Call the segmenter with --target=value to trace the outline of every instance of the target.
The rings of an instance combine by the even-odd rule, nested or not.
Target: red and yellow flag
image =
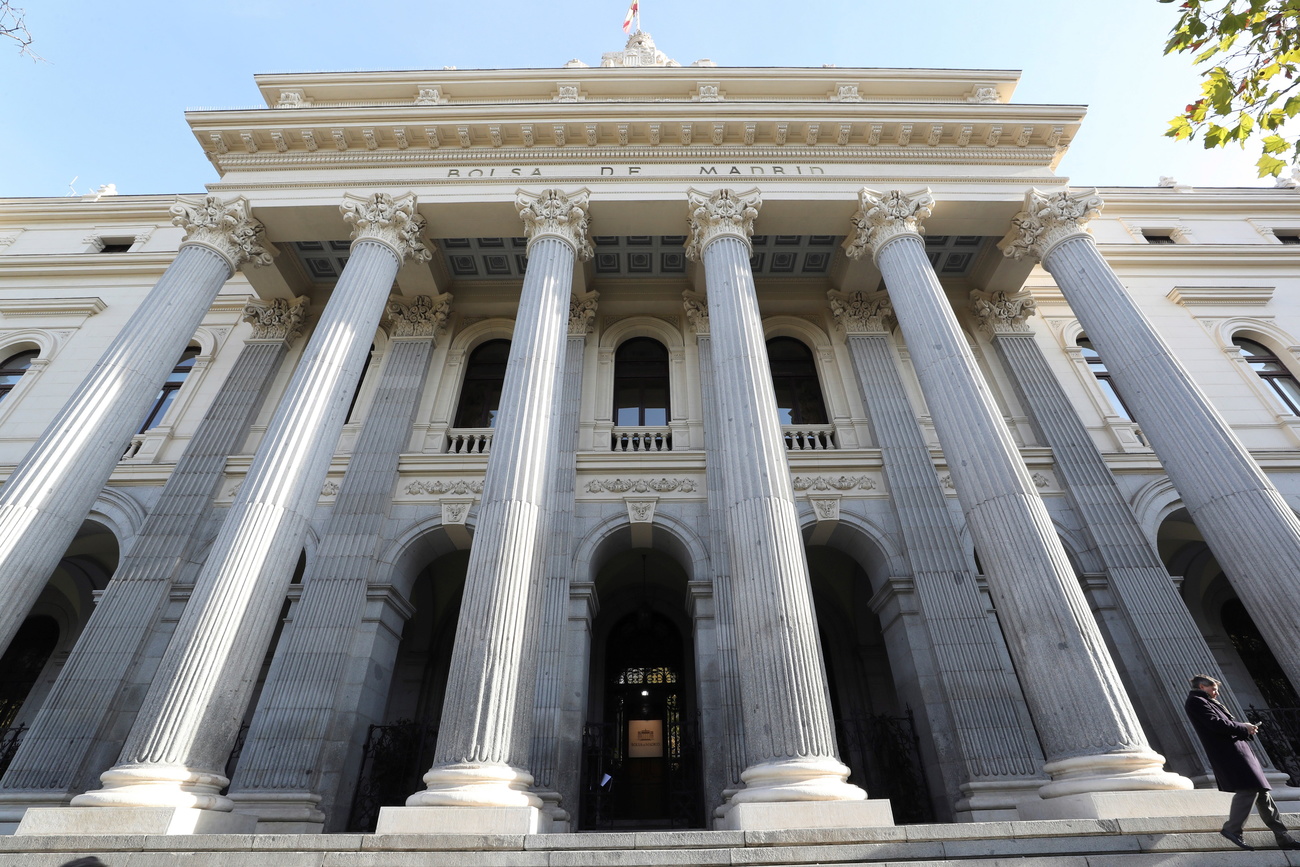
[[[622,27],[624,33],[629,33],[631,29],[632,23],[635,17],[639,16],[639,0],[633,0],[625,17]]]

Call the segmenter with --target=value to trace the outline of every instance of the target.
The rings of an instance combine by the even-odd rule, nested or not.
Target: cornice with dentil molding
[[[529,248],[538,240],[544,237],[552,237],[563,241],[573,249],[577,257],[584,261],[592,257],[593,249],[588,237],[588,217],[589,191],[584,188],[569,194],[557,189],[545,189],[538,193],[530,193],[521,189],[517,191],[516,206],[524,226]]]
[[[706,296],[693,290],[684,290],[682,295],[686,318],[690,329],[697,335],[709,335],[709,315]]]
[[[901,236],[923,234],[921,221],[930,215],[934,200],[928,188],[908,194],[895,190],[883,194],[863,187],[859,194],[860,208],[852,217],[853,230],[842,245],[850,258],[859,259],[868,253],[874,258],[887,243]]]
[[[372,240],[390,247],[402,262],[409,258],[422,262],[432,259],[432,252],[420,237],[426,222],[416,211],[416,197],[411,192],[398,197],[383,192],[364,197],[346,194],[340,208],[343,218],[354,227],[351,236],[354,243],[363,240]]]
[[[593,291],[580,298],[575,294],[570,296],[568,327],[568,335],[572,337],[585,336],[593,332],[599,294],[600,293]]]
[[[991,334],[1018,333],[1027,333],[1032,331],[1024,321],[1035,312],[1036,302],[1027,292],[1008,297],[1004,291],[990,291],[974,290],[970,294],[970,308],[982,329]]]
[[[246,304],[243,310],[243,320],[253,325],[253,340],[281,340],[287,343],[296,339],[301,333],[310,304],[308,296],[298,296],[292,302],[279,298],[268,301],[253,301]]]
[[[170,209],[173,224],[186,230],[182,244],[201,245],[221,255],[235,272],[243,262],[251,262],[256,266],[270,265],[277,250],[265,239],[263,225],[251,216],[247,199],[239,196],[225,203],[217,196],[209,195],[201,198],[178,197]]]
[[[699,260],[708,244],[721,237],[734,237],[740,239],[749,248],[754,223],[762,204],[760,191],[756,188],[740,193],[723,187],[708,193],[690,187],[687,192],[690,235],[686,248],[686,257],[692,260]]]
[[[1032,187],[1026,194],[1023,209],[1011,220],[1012,228],[998,244],[1004,255],[1016,259],[1030,255],[1040,260],[1061,242],[1070,238],[1090,235],[1085,225],[1101,211],[1104,204],[1096,189],[1074,193],[1067,189],[1046,194]]]
[[[387,308],[390,324],[390,336],[394,338],[410,337],[431,338],[442,331],[448,318],[453,297],[450,293],[442,293],[435,298],[425,295],[417,296],[408,302],[396,299],[390,301]]]
[[[858,291],[845,293],[835,290],[828,290],[827,295],[836,326],[846,334],[867,333],[888,333],[896,323],[892,303],[885,291],[869,293]]]

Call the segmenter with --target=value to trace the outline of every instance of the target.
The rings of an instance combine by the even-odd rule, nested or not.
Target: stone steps
[[[1300,853],[1275,850],[1272,835],[1254,820],[1246,839],[1261,848],[1255,852],[1236,851],[1217,832],[1219,821],[1209,816],[1140,819],[1003,822],[821,830],[636,832],[535,835],[382,835],[360,834],[299,835],[89,836],[0,836],[0,867],[56,867],[77,856],[96,854],[110,867],[457,867],[659,867],[663,865],[739,865],[781,867],[877,865],[881,867],[1155,867],[1300,867]],[[1288,824],[1300,828],[1300,815],[1289,815]]]

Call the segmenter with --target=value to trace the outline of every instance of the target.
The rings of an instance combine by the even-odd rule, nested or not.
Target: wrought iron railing
[[[494,431],[490,427],[481,429],[456,429],[448,431],[446,452],[452,454],[486,454],[490,452]]]
[[[23,725],[0,728],[0,777],[4,774],[11,762],[19,746],[27,727],[24,723]]]
[[[367,732],[360,772],[349,815],[348,831],[374,831],[381,806],[402,806],[409,796],[423,787],[422,780],[424,773],[431,767],[437,739],[437,727],[405,719],[382,725],[371,725]]]
[[[1289,786],[1300,786],[1300,708],[1257,708],[1251,705],[1246,712],[1247,719],[1255,723],[1261,723],[1257,737],[1277,769],[1287,773]]]
[[[614,428],[611,437],[611,450],[615,452],[664,452],[672,450],[672,436],[671,429],[667,427],[645,427],[641,428]]]
[[[933,822],[935,817],[928,787],[920,761],[919,741],[910,707],[905,718],[880,715],[841,719],[835,721],[841,757],[852,771],[850,779],[873,793],[882,792],[890,800],[896,824],[911,824]]]
[[[803,425],[797,426],[787,425],[782,427],[783,437],[788,451],[812,451],[833,450],[838,448],[835,438],[835,428],[831,425]]]

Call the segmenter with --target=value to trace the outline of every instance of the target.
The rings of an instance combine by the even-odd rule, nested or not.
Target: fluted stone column
[[[421,295],[409,303],[390,302],[390,343],[374,397],[351,455],[328,522],[303,583],[303,590],[292,620],[282,634],[232,780],[230,797],[241,811],[256,814],[264,826],[281,833],[319,831],[326,817],[316,806],[328,794],[327,808],[339,808],[336,799],[342,760],[354,726],[349,725],[364,685],[344,677],[353,664],[353,641],[365,611],[368,585],[382,550],[389,542],[384,532],[401,453],[407,445],[435,343],[448,314],[451,296],[445,293],[436,299]]]
[[[1300,686],[1300,582],[1300,520],[1176,358],[1105,261],[1085,226],[1100,210],[1103,201],[1094,193],[1029,191],[1024,210],[1013,219],[1013,228],[1000,245],[1008,257],[1036,256],[1053,277],[1096,349],[1103,357],[1115,383],[1237,593],[1292,683]]]
[[[1038,791],[1043,799],[1099,792],[1190,789],[1190,780],[1161,770],[1165,759],[1150,749],[1045,507],[1002,420],[927,256],[919,230],[933,200],[927,190],[908,196],[896,191],[884,195],[863,189],[846,248],[854,259],[870,253],[883,275],[934,423],[1011,652],[1047,760],[1044,769],[1053,779]]]
[[[75,392],[6,482],[0,495],[0,599],[0,649],[9,645],[111,474],[153,400],[224,283],[243,263],[270,264],[273,248],[262,239],[262,226],[250,216],[247,201],[241,197],[227,202],[210,195],[203,199],[178,199],[171,209],[173,223],[187,232],[176,257]]]
[[[1027,294],[1013,297],[976,290],[971,293],[972,310],[990,337],[1046,444],[1050,446],[1068,497],[1097,553],[1139,654],[1116,661],[1127,670],[1136,695],[1155,697],[1144,706],[1160,733],[1166,756],[1189,776],[1204,777],[1212,773],[1202,747],[1183,710],[1188,673],[1204,672],[1222,680],[1217,662],[1188,611],[1157,552],[1146,539],[1102,455],[1052,371],[1025,320],[1034,311],[1034,300]],[[1239,718],[1245,717],[1225,687],[1219,699],[1231,703]]]
[[[398,199],[382,192],[367,199],[349,196],[341,207],[344,218],[355,226],[350,258],[261,443],[246,478],[220,530],[116,766],[101,775],[102,788],[73,798],[74,808],[157,808],[106,811],[84,810],[65,817],[48,817],[49,823],[79,823],[77,827],[129,827],[128,819],[152,830],[204,832],[252,829],[253,816],[229,813],[233,802],[218,793],[228,783],[222,772],[270,640],[355,387],[392,283],[404,257],[427,259],[431,255],[419,237],[423,226],[411,194]],[[67,811],[28,811],[18,833],[39,833],[48,830],[47,818],[32,815]]]
[[[887,802],[865,802],[866,792],[846,782],[849,769],[838,760],[825,675],[801,535],[750,266],[750,237],[761,200],[757,189],[740,194],[721,188],[710,193],[688,190],[690,230],[687,255],[704,263],[711,336],[718,447],[725,480],[725,517],[732,569],[731,586],[742,691],[746,766],[740,777],[747,787],[735,794],[721,822],[727,828],[893,824]]]
[[[547,830],[538,795],[528,790],[534,779],[525,766],[530,740],[537,660],[528,638],[537,634],[528,627],[531,600],[548,551],[545,531],[550,458],[554,449],[552,416],[557,414],[557,369],[561,363],[575,259],[591,255],[587,234],[587,191],[568,194],[552,189],[534,195],[521,191],[516,201],[528,238],[528,263],[523,284],[474,539],[471,550],[433,767],[423,776],[427,788],[410,796],[406,807],[381,809],[376,832],[438,831],[529,833]]]
[[[978,816],[1012,808],[1023,796],[1034,796],[1043,759],[1018,681],[1000,665],[1002,639],[988,617],[975,577],[968,570],[967,561],[915,412],[907,397],[887,338],[894,312],[886,293],[832,292],[828,294],[837,325],[843,330],[865,406],[882,455],[883,470],[913,573],[913,584],[923,618],[932,637],[935,662],[954,737],[957,755],[944,764],[949,786],[964,793],[957,811]]]
[[[740,775],[745,768],[744,731],[741,710],[740,682],[737,668],[735,626],[725,520],[726,507],[725,480],[720,453],[718,410],[714,380],[712,348],[706,296],[687,289],[682,296],[689,329],[696,334],[704,428],[706,489],[709,513],[709,556],[713,571],[712,577],[721,707],[717,718],[702,720],[706,742],[720,744],[722,761],[711,763],[720,766],[720,779],[706,780],[716,786],[722,801],[715,814],[720,818],[729,800],[742,786]]]
[[[274,375],[305,320],[307,298],[290,303],[280,299],[246,305],[245,318],[253,324],[253,332],[147,516],[136,541],[124,557],[26,734],[0,785],[0,811],[16,811],[11,820],[17,821],[27,806],[62,804],[92,783],[102,764],[94,768],[94,761],[113,740],[111,712],[178,572],[194,552],[195,542],[224,473],[227,456],[238,451]]]
[[[555,831],[569,831],[570,809],[576,807],[579,794],[581,755],[581,731],[563,730],[561,722],[568,664],[565,641],[568,627],[577,468],[576,461],[583,366],[587,336],[593,329],[599,292],[591,292],[582,297],[571,296],[563,364],[559,367],[556,399],[558,410],[553,416],[553,465],[551,469],[547,566],[540,578],[539,636],[537,650],[538,665],[530,758],[536,792],[542,799]]]

